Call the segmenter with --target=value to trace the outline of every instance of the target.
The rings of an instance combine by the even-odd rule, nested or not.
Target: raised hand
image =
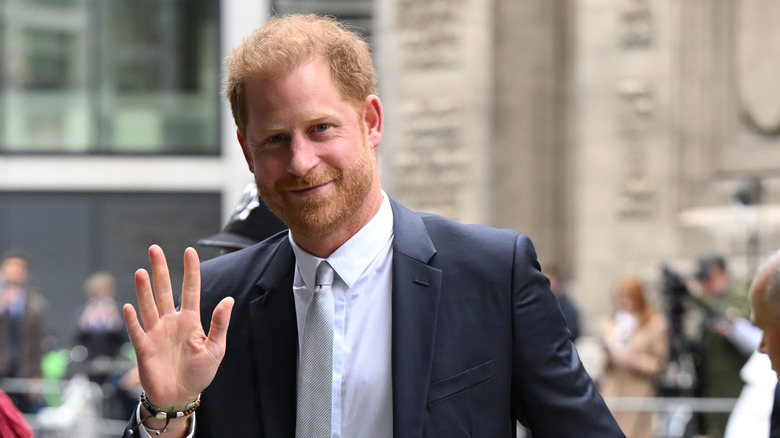
[[[180,407],[192,402],[213,379],[225,352],[227,330],[234,300],[229,297],[222,300],[214,310],[209,335],[205,334],[200,318],[200,266],[197,252],[192,248],[186,248],[184,255],[184,277],[182,287],[182,298],[180,310],[176,311],[167,262],[162,249],[154,244],[149,250],[154,292],[147,271],[141,268],[134,274],[139,310],[143,324],[142,328],[132,305],[126,303],[123,309],[126,326],[137,357],[140,381],[150,401],[159,407]]]

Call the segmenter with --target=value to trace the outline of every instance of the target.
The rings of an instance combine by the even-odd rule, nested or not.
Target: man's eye
[[[267,141],[270,143],[277,143],[282,141],[283,140],[283,136],[279,134],[275,135],[273,135],[269,137]]]
[[[325,123],[321,123],[316,125],[315,128],[316,131],[321,132],[327,130],[329,127],[329,125]]]

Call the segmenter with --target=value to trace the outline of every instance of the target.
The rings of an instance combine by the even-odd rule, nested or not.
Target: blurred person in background
[[[669,336],[667,324],[663,315],[648,306],[642,283],[635,276],[625,276],[618,281],[615,291],[615,311],[604,332],[604,347],[606,355],[605,369],[599,383],[602,394],[605,398],[616,397],[656,397],[655,379],[666,367],[669,349]],[[617,411],[613,413],[621,428],[628,438],[649,438],[653,436],[654,426],[654,416],[652,412]]]
[[[754,322],[763,332],[758,351],[768,356],[772,367],[778,377],[780,377],[780,251],[773,254],[761,265],[749,291],[749,300],[752,310],[751,317]],[[780,438],[780,393],[776,384],[775,387],[774,406],[771,416],[769,438]]]
[[[769,436],[770,424],[770,419],[776,394],[777,376],[773,370],[769,358],[756,350],[750,357],[740,372],[740,376],[744,382],[740,395],[731,411],[725,432],[724,438],[765,437]],[[759,342],[761,336],[759,329]]]
[[[127,357],[123,355],[123,346],[130,341],[124,325],[124,321],[115,298],[116,284],[115,277],[108,272],[98,271],[88,276],[84,283],[84,291],[87,301],[79,316],[74,348],[70,351],[69,375],[84,373],[90,381],[95,382],[103,388],[105,401],[104,412],[108,417],[121,418],[126,415],[124,394],[118,384],[123,375],[134,363]]]
[[[76,340],[77,344],[86,347],[86,360],[93,360],[97,358],[116,358],[119,354],[123,345],[129,340],[124,325],[124,321],[115,298],[115,290],[116,284],[114,276],[107,272],[95,272],[87,278],[84,285],[87,301],[79,316]]]
[[[569,296],[567,288],[565,284],[561,279],[558,267],[553,263],[548,262],[543,267],[542,271],[550,281],[550,287],[557,299],[567,325],[571,333],[570,340],[574,343],[580,334],[580,321],[579,312],[576,306]]]
[[[725,260],[721,255],[708,255],[700,258],[695,276],[700,288],[691,288],[692,297],[704,314],[701,319],[700,338],[695,343],[700,357],[698,373],[700,380],[700,388],[699,395],[708,398],[738,398],[744,385],[740,373],[750,354],[745,345],[740,327],[735,321],[746,321],[750,314],[747,290],[746,285],[731,280]],[[703,430],[707,436],[715,438],[723,437],[729,416],[728,412],[715,412],[703,414]]]
[[[4,255],[0,264],[0,377],[37,379],[42,376],[41,361],[44,354],[44,341],[46,334],[45,322],[47,311],[47,301],[42,295],[28,287],[30,257],[22,251],[14,250]],[[33,413],[40,409],[43,403],[40,391],[31,387],[26,394],[12,393],[8,394],[20,410],[25,413]]]
[[[763,331],[749,320],[738,315],[722,315],[720,324],[727,329],[722,332],[743,354],[750,357],[740,371],[740,378],[744,383],[739,396],[730,413],[723,438],[764,437],[769,435],[771,414],[775,396],[777,383],[777,377],[767,356],[758,351],[763,335]],[[762,267],[761,266],[755,275],[758,280]],[[765,284],[758,287],[764,288]]]
[[[34,434],[32,429],[26,421],[23,415],[15,405],[6,393],[0,390],[0,437],[5,438],[33,438]]]

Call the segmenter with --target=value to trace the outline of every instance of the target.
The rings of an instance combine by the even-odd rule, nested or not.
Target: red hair
[[[640,324],[644,324],[648,322],[655,312],[647,305],[647,303],[644,292],[644,288],[640,280],[636,276],[628,275],[623,277],[618,281],[617,288],[617,296],[625,296],[632,304],[635,312],[639,318]]]

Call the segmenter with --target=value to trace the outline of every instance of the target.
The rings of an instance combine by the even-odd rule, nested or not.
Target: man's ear
[[[254,167],[252,158],[251,154],[248,149],[244,136],[237,129],[236,133],[238,141],[242,149],[243,154],[246,161],[248,165],[250,172],[254,173]]]
[[[375,148],[380,144],[382,138],[383,126],[383,111],[382,104],[378,96],[374,95],[369,95],[364,102],[364,120],[367,138],[372,147]]]

